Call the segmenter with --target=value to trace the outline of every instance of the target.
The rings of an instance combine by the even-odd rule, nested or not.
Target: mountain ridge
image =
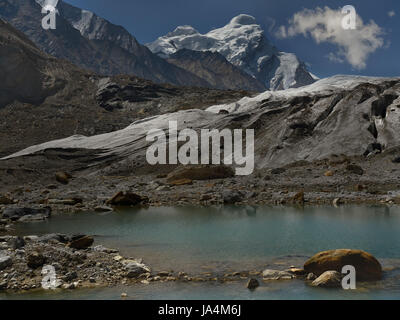
[[[281,52],[266,38],[265,33],[254,17],[244,14],[240,14],[232,19],[228,24],[220,28],[214,29],[205,34],[201,34],[194,28],[190,26],[179,26],[173,31],[159,38],[153,42],[146,44],[152,52],[165,58],[183,48],[200,51],[215,51],[221,53],[230,62],[263,83],[268,88],[272,90],[289,89],[287,88],[298,87],[310,84],[315,81],[304,64],[297,58],[295,54]]]

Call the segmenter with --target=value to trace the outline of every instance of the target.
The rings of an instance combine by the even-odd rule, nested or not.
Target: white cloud
[[[354,30],[344,30],[342,26],[342,19],[345,17],[340,10],[334,10],[328,7],[322,8],[317,7],[316,9],[305,9],[297,13],[290,19],[287,27],[281,26],[275,36],[283,38],[292,37],[301,34],[306,37],[311,36],[318,44],[326,42],[334,44],[338,47],[338,51],[327,56],[331,61],[340,62],[346,61],[354,67],[358,69],[362,69],[366,67],[366,62],[369,55],[384,46],[383,33],[383,29],[371,20],[369,23],[365,24],[360,16],[357,15],[357,28]]]
[[[325,56],[331,61],[337,63],[343,63],[345,62],[344,59],[343,59],[332,52]]]
[[[394,17],[396,14],[394,10],[390,11],[388,13],[389,18],[390,17]]]

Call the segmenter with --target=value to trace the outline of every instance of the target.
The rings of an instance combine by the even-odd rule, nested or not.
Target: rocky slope
[[[147,45],[153,52],[163,57],[167,57],[172,54],[183,48],[193,50],[218,52],[224,56],[230,62],[252,76],[272,90],[277,90],[300,87],[313,83],[315,81],[305,66],[294,54],[281,52],[268,41],[261,27],[252,16],[242,14],[232,19],[226,26],[221,28],[212,30],[206,34],[202,34],[190,26],[179,26],[175,30]]]
[[[73,67],[67,63],[61,62],[42,52],[21,33],[17,31],[8,23],[0,19],[0,73],[2,76],[2,82],[0,88],[0,108],[17,99],[22,102],[33,103],[40,103],[48,96],[54,94],[65,86],[65,74],[68,66],[72,71]]]
[[[220,54],[216,52],[204,51],[195,51],[186,49],[182,49],[173,54],[168,57],[167,61],[192,73],[208,82],[210,87],[221,89],[228,89],[245,90],[261,92],[265,90],[265,86],[260,82],[229,62]]]
[[[322,80],[304,88],[275,92],[266,92],[254,98],[245,98],[235,103],[213,106],[205,110],[190,110],[164,114],[135,122],[122,130],[103,135],[87,137],[76,136],[31,147],[13,155],[12,157],[35,153],[42,150],[60,148],[67,148],[98,150],[109,150],[104,154],[122,157],[128,156],[132,160],[140,159],[144,154],[145,146],[150,144],[144,140],[149,129],[168,130],[169,121],[178,121],[179,129],[186,128],[237,128],[250,128],[255,130],[255,155],[258,168],[269,168],[301,161],[314,161],[337,155],[357,156],[374,154],[399,145],[400,137],[397,130],[400,119],[400,81],[396,79],[339,76]]]
[[[118,191],[128,190],[146,197],[152,206],[183,205],[218,205],[236,203],[256,205],[265,204],[311,204],[332,203],[337,206],[343,203],[400,203],[400,140],[398,135],[400,104],[400,79],[338,76],[320,81],[305,88],[263,93],[253,98],[244,98],[238,102],[212,106],[206,110],[193,109],[164,114],[136,121],[124,129],[90,137],[79,135],[30,147],[0,160],[0,192],[7,195],[5,203],[22,206],[50,205],[54,211],[93,211],[96,207],[105,205],[105,201]],[[255,130],[255,172],[248,176],[232,176],[232,172],[223,167],[185,167],[173,165],[148,165],[145,154],[151,142],[146,141],[146,136],[150,129],[167,129],[170,121],[178,121],[179,129],[187,128],[200,129],[247,128]],[[61,171],[72,173],[64,185],[59,183],[54,174]],[[70,205],[72,197],[83,199],[79,207]],[[110,93],[116,88],[110,85]]]
[[[248,93],[241,91],[223,91],[199,88],[179,87],[158,84],[132,76],[103,77],[76,67],[69,62],[57,59],[41,51],[23,34],[4,21],[0,20],[0,71],[4,78],[0,85],[0,155],[5,155],[31,145],[76,134],[94,135],[124,128],[137,119],[162,113],[191,108],[204,108],[219,102],[235,101]]]

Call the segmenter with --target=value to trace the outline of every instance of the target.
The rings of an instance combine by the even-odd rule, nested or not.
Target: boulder
[[[148,202],[148,198],[131,192],[125,192],[121,191],[117,193],[105,203],[109,204],[107,205],[122,206],[132,206],[140,204],[143,204]]]
[[[225,190],[227,191],[223,191],[221,195],[223,200],[224,204],[233,204],[239,202],[240,202],[243,200],[244,196],[242,193],[242,192],[234,190]]]
[[[112,212],[113,210],[113,208],[106,206],[98,206],[94,208],[94,211],[97,212]]]
[[[63,234],[57,234],[53,233],[55,234],[49,234],[43,235],[37,238],[37,241],[41,242],[58,241],[56,242],[66,243],[70,241],[70,238],[67,236]]]
[[[62,184],[68,184],[70,179],[73,177],[68,173],[64,172],[57,172],[55,175],[55,177],[56,181]]]
[[[306,276],[307,274],[307,272],[303,269],[302,269],[293,267],[289,269],[286,271],[296,276]]]
[[[253,279],[251,279],[247,282],[246,287],[247,288],[250,290],[253,290],[257,288],[258,286],[259,288],[259,283],[257,279],[251,278]]]
[[[26,257],[27,264],[29,268],[35,269],[40,267],[44,265],[46,259],[45,258],[42,254],[36,251],[29,253]]]
[[[7,196],[1,195],[0,196],[0,205],[9,205],[14,203],[14,200]]]
[[[317,278],[313,273],[309,273],[306,278],[306,280],[311,281],[315,280]]]
[[[353,174],[362,175],[364,174],[364,170],[359,166],[354,164],[351,164],[346,167],[346,169],[347,171]]]
[[[23,238],[18,236],[14,237],[13,237],[9,240],[8,245],[14,250],[19,249],[25,246],[25,242]]]
[[[3,256],[0,252],[0,270],[3,270],[8,267],[12,265],[12,260],[10,256],[4,255]]]
[[[131,278],[137,278],[141,275],[146,273],[150,273],[150,271],[151,271],[149,267],[142,263],[135,261],[131,260],[126,265],[125,263],[126,277]]]
[[[2,214],[3,218],[7,218],[13,220],[19,220],[21,217],[26,216],[30,216],[41,215],[46,218],[50,217],[51,213],[51,208],[49,207],[34,209],[36,208],[20,208],[16,207],[18,208],[6,208]]]
[[[277,270],[265,269],[262,274],[263,276],[263,280],[290,280],[295,278],[296,277],[292,274],[286,271],[281,271]]]
[[[80,250],[89,248],[94,242],[94,241],[93,237],[87,236],[73,236],[71,240],[67,245],[69,247]]]
[[[304,191],[302,191],[298,192],[292,199],[292,201],[294,204],[298,204],[303,205],[305,201],[305,198]]]
[[[223,179],[235,176],[235,173],[233,169],[224,165],[187,165],[189,166],[180,167],[170,173],[167,177],[167,182],[172,182],[178,180],[186,179],[191,180],[202,180]]]
[[[313,273],[318,276],[327,271],[334,271],[341,272],[344,265],[348,265],[355,266],[357,279],[362,280],[378,280],[382,278],[382,267],[378,260],[370,254],[362,250],[342,249],[334,250],[321,252],[315,255],[305,263],[304,268],[308,273]]]
[[[342,274],[336,271],[326,271],[311,283],[312,286],[317,287],[339,288],[343,285],[341,285],[342,278]]]

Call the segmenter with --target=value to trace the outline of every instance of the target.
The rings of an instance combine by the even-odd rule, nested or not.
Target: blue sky
[[[305,0],[301,1],[287,0],[173,0],[65,0],[69,3],[94,12],[115,24],[122,25],[142,43],[150,42],[172,30],[179,25],[191,25],[204,34],[213,28],[220,27],[229,22],[231,18],[241,13],[253,15],[264,29],[269,40],[283,51],[296,53],[299,58],[309,64],[310,71],[321,77],[337,74],[357,74],[375,76],[400,76],[400,0],[357,0],[337,1]],[[305,37],[301,34],[288,38],[280,38],[276,34],[280,25],[288,25],[288,20],[296,13],[306,8],[311,9],[328,6],[334,10],[347,5],[353,5],[363,20],[367,25],[371,19],[377,24],[384,33],[380,36],[385,43],[368,56],[365,69],[357,69],[344,59],[340,62],[331,61],[328,57],[329,53],[338,53],[338,45],[326,42],[317,44],[311,36]]]

